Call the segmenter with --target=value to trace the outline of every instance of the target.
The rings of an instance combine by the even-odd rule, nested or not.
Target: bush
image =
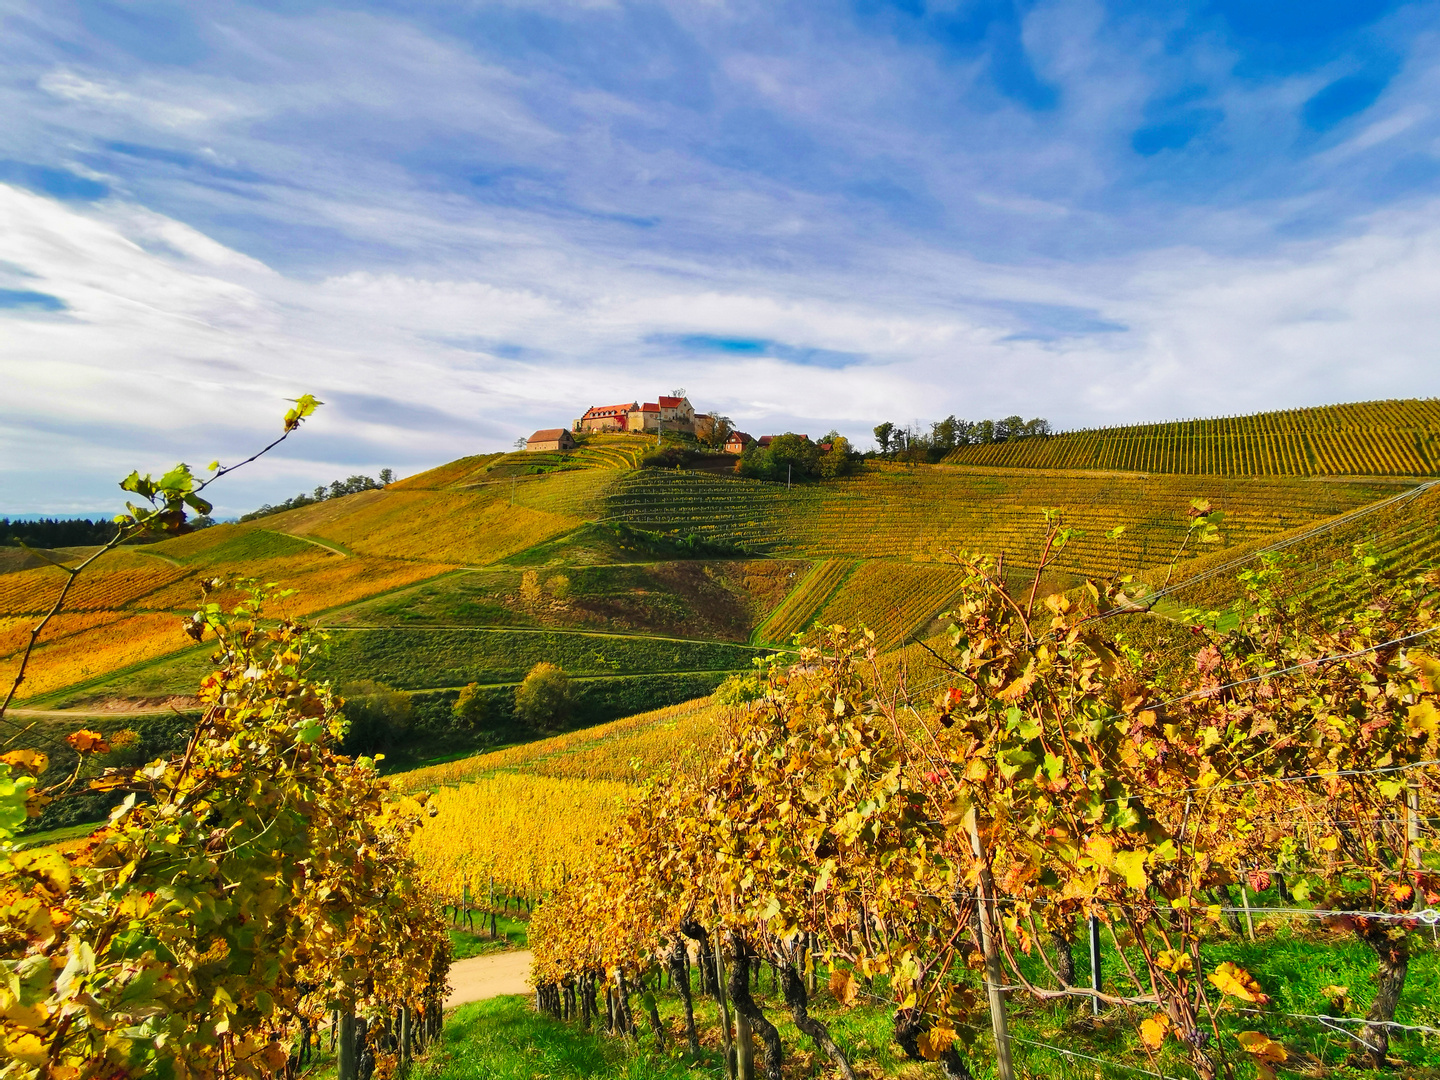
[[[402,736],[408,733],[414,721],[414,707],[408,694],[372,680],[360,680],[343,686],[344,705],[342,711],[349,725],[342,743],[344,753],[354,756],[370,755],[387,750],[398,744]]]
[[[453,716],[461,726],[473,730],[481,729],[489,718],[490,709],[487,697],[476,682],[471,682],[461,689],[451,709]]]
[[[574,706],[574,696],[568,675],[559,667],[546,661],[535,665],[515,692],[517,717],[537,729],[556,729],[562,727],[569,719]]]
[[[713,699],[716,703],[723,705],[738,705],[757,700],[766,694],[766,684],[763,676],[755,673],[741,674],[737,673],[724,680],[714,692]]]

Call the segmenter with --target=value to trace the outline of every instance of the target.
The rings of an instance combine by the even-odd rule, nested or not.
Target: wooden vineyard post
[[[408,1065],[411,1059],[413,1034],[412,1029],[412,1010],[408,1005],[402,1007],[400,1017],[400,1030],[399,1034],[400,1048],[400,1059],[402,1066]]]
[[[1092,1008],[1092,1015],[1098,1016],[1101,1010],[1101,1002],[1098,996],[1102,989],[1102,976],[1100,952],[1100,925],[1098,917],[1094,915],[1089,915],[1088,922],[1091,975],[1091,984],[1097,995],[1091,998]]]
[[[997,1075],[1000,1080],[1014,1080],[1014,1074],[998,946],[995,935],[1002,930],[993,923],[994,913],[992,900],[994,885],[988,865],[984,858],[977,827],[972,819],[970,826],[972,848],[980,866],[980,890],[977,901],[985,963],[985,975],[993,1033],[997,1051]]]
[[[336,1053],[336,1070],[337,1080],[358,1080],[358,1070],[356,1028],[356,1018],[353,1012],[347,1011],[340,1015]]]
[[[1247,928],[1247,934],[1250,941],[1254,943],[1255,937],[1252,913],[1246,886],[1243,883],[1240,887],[1242,902]]]
[[[497,937],[497,931],[495,911],[495,897],[494,878],[492,873],[489,879],[489,901],[490,923],[491,937],[494,941]]]
[[[721,1011],[723,1051],[725,1056],[727,1073],[731,1080],[736,1080],[736,1059],[732,1051],[731,1030],[731,1022],[727,994],[719,926],[714,931],[714,952],[717,993]]]

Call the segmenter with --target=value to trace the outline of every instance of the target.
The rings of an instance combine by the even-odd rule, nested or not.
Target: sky
[[[755,0],[411,0],[394,3],[0,0],[0,512],[113,513],[127,472],[240,460],[275,435],[288,398],[311,392],[326,403],[297,437],[214,488],[219,514],[234,514],[355,473],[408,475],[461,455],[502,450],[537,428],[567,425],[589,405],[650,399],[677,389],[751,433],[842,431],[865,448],[877,422],[1040,415],[1061,429],[1440,393],[1440,3],[1250,0],[1155,4],[1131,0]]]

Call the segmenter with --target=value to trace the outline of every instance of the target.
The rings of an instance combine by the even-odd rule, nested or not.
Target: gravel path
[[[532,954],[528,951],[512,951],[454,961],[449,969],[449,981],[453,989],[443,1004],[446,1009],[467,1003],[504,995],[530,993],[527,981]]]

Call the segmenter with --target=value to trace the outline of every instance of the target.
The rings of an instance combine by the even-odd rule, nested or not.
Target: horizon
[[[123,502],[116,482],[130,471],[242,457],[274,437],[287,399],[310,392],[327,403],[297,438],[215,489],[217,517],[232,517],[338,477],[392,467],[402,476],[572,421],[589,405],[686,386],[697,411],[718,410],[749,433],[838,430],[864,449],[874,424],[1025,416],[1073,430],[1440,394],[1440,110],[1440,3],[1119,4],[1074,0],[1013,4],[864,0],[783,5],[627,3],[203,3],[15,0],[0,11],[7,124],[0,141],[0,367],[8,386],[0,515],[73,516]]]

